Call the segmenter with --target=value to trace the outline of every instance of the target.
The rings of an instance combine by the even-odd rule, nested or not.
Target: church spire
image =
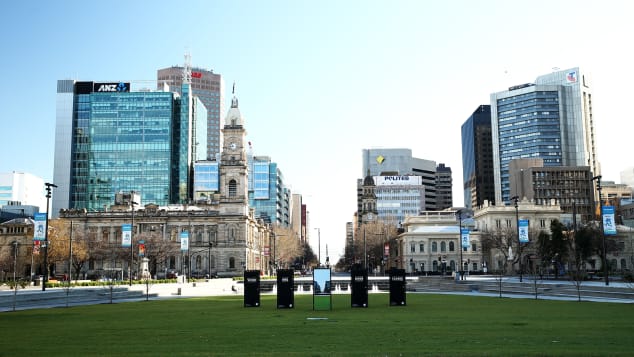
[[[233,97],[232,99],[231,108],[238,108],[238,100],[236,96],[235,95],[235,83],[234,81],[233,86],[232,93]]]

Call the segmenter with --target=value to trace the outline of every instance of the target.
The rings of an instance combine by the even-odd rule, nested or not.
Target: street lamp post
[[[318,267],[321,267],[320,249],[320,228],[314,228],[317,230],[318,234]]]
[[[608,268],[607,260],[606,243],[605,233],[603,223],[602,197],[601,194],[602,189],[601,186],[601,180],[602,176],[599,175],[592,178],[591,181],[597,180],[597,190],[599,194],[599,214],[600,212],[599,218],[601,234],[602,234],[603,258],[602,256],[603,262],[604,273],[605,285],[607,286],[609,285]]]
[[[462,242],[462,211],[458,209],[459,225],[459,239],[460,259],[460,268],[459,272],[460,276],[460,280],[464,280],[464,275],[463,266],[464,268],[463,259],[463,252],[464,248]]]
[[[45,183],[46,189],[46,206],[47,210],[46,217],[45,228],[44,263],[44,276],[42,284],[42,291],[45,291],[46,285],[48,281],[48,243],[49,245],[48,236],[48,232],[49,210],[49,201],[51,197],[52,192],[52,188],[57,188],[57,185],[50,183]]]
[[[18,250],[18,246],[19,244],[17,240],[13,242],[14,248],[14,257],[13,278],[13,286],[14,290],[13,299],[13,311],[17,310],[16,309],[16,305],[17,295],[18,284],[16,278],[17,262]]]
[[[133,199],[130,200],[131,210],[131,229],[130,250],[130,260],[128,269],[129,271],[129,286],[132,286],[132,267],[133,263],[134,233],[134,205],[137,204]]]
[[[518,252],[519,270],[519,274],[520,282],[522,282],[522,262],[521,247],[520,232],[519,221],[518,204],[519,196],[514,196],[510,198],[510,199],[514,201],[514,205],[516,213],[517,238],[518,242]]]

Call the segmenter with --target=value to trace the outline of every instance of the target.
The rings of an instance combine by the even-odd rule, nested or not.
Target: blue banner
[[[44,241],[46,238],[45,231],[46,227],[47,213],[35,213],[34,216],[34,235],[33,239],[39,241]]]
[[[468,248],[470,245],[470,240],[469,229],[462,229],[461,232],[461,244],[463,248]]]
[[[615,211],[613,206],[602,206],[602,214],[604,234],[607,235],[616,235],[617,233],[615,221],[614,216]]]
[[[181,251],[188,251],[189,235],[187,231],[184,231],[180,233],[181,249]]]
[[[529,241],[529,235],[528,231],[529,225],[529,221],[527,220],[519,220],[519,232],[518,230],[519,236],[519,242],[522,243],[528,243]]]
[[[131,224],[123,224],[122,227],[122,247],[131,247],[132,241],[132,228]]]

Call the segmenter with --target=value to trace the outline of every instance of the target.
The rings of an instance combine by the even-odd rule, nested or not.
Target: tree
[[[351,257],[346,261],[362,264],[367,263],[366,269],[371,270],[383,266],[385,254],[385,243],[389,244],[390,252],[393,252],[396,245],[395,238],[398,234],[397,227],[391,224],[376,221],[371,223],[365,223],[358,228],[354,237],[354,241],[350,249]]]
[[[50,263],[68,263],[69,255],[71,256],[71,270],[69,274],[74,273],[75,279],[78,279],[81,271],[90,258],[88,247],[89,243],[86,238],[86,233],[75,224],[68,220],[58,219],[49,220],[49,241],[48,258]]]
[[[559,267],[567,260],[569,249],[569,240],[567,236],[568,232],[563,224],[559,220],[553,220],[550,227],[551,234],[542,231],[538,236],[537,243],[537,252],[541,260],[543,265],[546,264],[552,263],[554,272],[556,278],[558,277]]]
[[[147,231],[135,235],[135,241],[143,240],[145,244],[145,255],[149,260],[149,266],[150,274],[156,275],[160,264],[165,265],[168,258],[179,254],[180,248],[180,243],[164,239],[159,231]],[[138,256],[138,252],[133,255]]]
[[[299,239],[293,230],[287,227],[284,227],[277,225],[274,230],[274,256],[276,261],[277,267],[283,268],[287,268],[291,267],[297,258],[301,256],[302,251]]]

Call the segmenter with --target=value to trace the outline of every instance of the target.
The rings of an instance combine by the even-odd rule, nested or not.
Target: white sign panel
[[[373,176],[376,185],[379,186],[400,185],[403,186],[418,186],[422,185],[422,176]]]

